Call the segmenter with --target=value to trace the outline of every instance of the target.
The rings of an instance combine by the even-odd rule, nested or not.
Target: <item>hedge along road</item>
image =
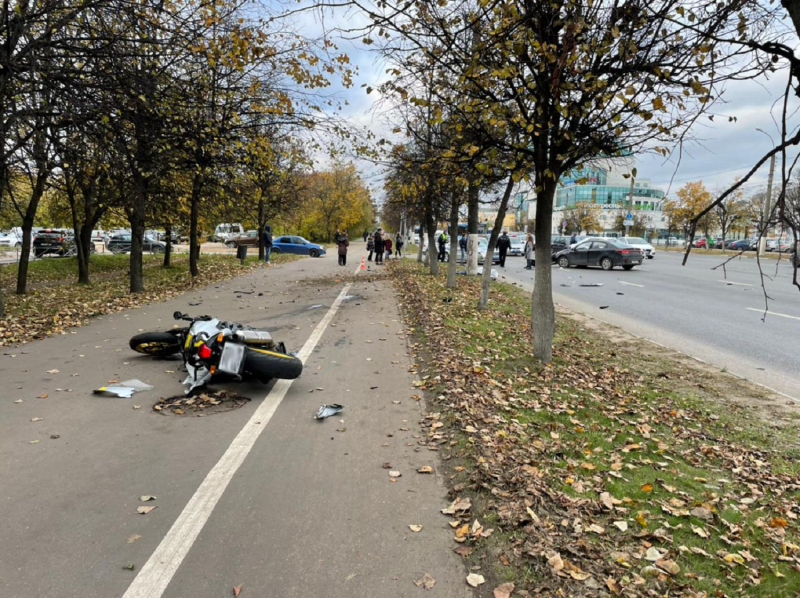
[[[166,302],[101,318],[71,333],[5,351],[0,366],[4,387],[0,409],[0,477],[3,481],[4,517],[0,527],[0,594],[5,598],[29,596],[220,596],[243,584],[243,596],[404,596],[421,591],[412,583],[427,572],[437,579],[437,591],[446,596],[468,596],[463,567],[452,551],[451,533],[438,509],[447,501],[439,476],[416,474],[418,467],[437,464],[434,452],[413,450],[422,406],[411,399],[413,377],[395,301],[389,283],[360,276],[350,285],[338,275],[351,274],[361,256],[351,249],[351,265],[339,270],[332,257],[302,260],[277,268],[267,268]],[[306,371],[293,383],[230,385],[233,390],[254,399],[238,410],[203,417],[159,415],[150,409],[159,397],[181,394],[179,362],[134,355],[127,347],[128,338],[139,331],[169,328],[174,310],[215,315],[268,329],[292,351],[305,346]],[[110,380],[137,378],[154,385],[156,390],[125,399],[100,398],[89,393]],[[341,415],[319,423],[311,418],[321,404],[336,402],[346,406]],[[382,463],[389,462],[404,475],[392,484]],[[145,515],[137,514],[137,506],[159,507]],[[423,524],[421,533],[410,532],[409,524]],[[156,495],[156,501],[139,502],[141,495]]]
[[[657,256],[628,272],[618,269],[608,272],[597,269],[553,268],[553,289],[556,302],[572,310],[592,316],[639,336],[687,354],[800,400],[800,290],[792,286],[792,266],[786,261],[762,260],[765,286],[770,297],[769,312],[763,322],[765,305],[757,261],[751,257],[736,258],[723,269],[717,267],[728,257],[720,256],[691,255],[686,266],[681,266],[682,254],[657,250]],[[508,282],[518,282],[529,290],[533,284],[533,273],[523,269],[525,260],[509,259],[505,271],[500,270]],[[604,286],[579,286],[598,283]]]

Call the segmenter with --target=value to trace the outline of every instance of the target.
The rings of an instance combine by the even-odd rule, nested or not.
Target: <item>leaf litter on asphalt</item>
[[[431,277],[414,263],[392,265],[395,287],[405,312],[407,329],[425,330],[425,342],[412,342],[414,389],[428,390],[431,413],[423,415],[421,445],[460,465],[451,468],[452,501],[441,512],[453,518],[456,551],[464,557],[492,543],[498,568],[538,572],[516,591],[549,589],[567,596],[623,595],[628,596],[778,596],[800,590],[800,505],[800,448],[790,427],[784,435],[762,424],[743,407],[724,405],[722,391],[674,357],[641,355],[642,348],[634,343],[609,343],[599,332],[585,328],[579,318],[559,317],[553,364],[540,367],[530,356],[530,298],[518,289],[493,284],[489,310],[477,311],[478,281],[462,276],[449,304],[438,300],[444,292],[444,277]],[[473,513],[502,531],[487,539],[462,520]],[[743,382],[731,381],[739,394]]]

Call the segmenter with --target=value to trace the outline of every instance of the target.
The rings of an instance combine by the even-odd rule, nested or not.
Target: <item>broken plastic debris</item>
[[[153,386],[145,383],[137,379],[131,379],[119,383],[119,386],[129,387],[134,389],[136,393],[137,392],[153,390],[154,388]]]
[[[577,286],[581,287],[601,287],[604,285],[601,283],[582,283]]]
[[[127,398],[131,398],[136,390],[130,387],[112,386],[110,387],[101,387],[93,391],[94,394],[112,397]]]
[[[131,398],[135,392],[153,390],[154,387],[143,382],[137,379],[131,379],[112,386],[102,387],[93,391],[93,394],[123,398]]]
[[[343,410],[343,406],[338,404],[322,404],[315,416],[314,415],[315,419],[322,420],[328,417],[335,415],[339,413]]]

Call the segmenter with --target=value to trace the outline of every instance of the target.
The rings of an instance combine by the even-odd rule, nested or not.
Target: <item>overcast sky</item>
[[[650,179],[656,185],[672,195],[687,181],[702,181],[709,190],[722,190],[734,182],[737,176],[743,176],[771,146],[781,138],[779,124],[782,108],[781,97],[786,84],[786,71],[781,71],[767,80],[728,83],[723,99],[712,108],[716,115],[713,122],[704,117],[693,129],[694,142],[685,145],[679,161],[676,153],[668,159],[652,154],[642,153],[637,156],[638,177]],[[332,91],[350,103],[340,114],[353,124],[370,130],[379,137],[391,137],[390,127],[386,125],[386,108],[377,104],[377,92],[367,95],[364,86],[376,87],[385,77],[385,65],[375,53],[358,41],[340,40],[340,49],[346,52],[359,71],[352,88],[346,90],[336,85]],[[324,26],[329,30],[338,27],[354,27],[367,21],[355,11],[326,16]],[[382,168],[360,160],[359,164],[365,180],[377,195],[381,196]],[[766,187],[768,161],[743,189],[747,195]],[[321,32],[323,26],[317,14],[308,13],[302,16],[301,27],[305,33]],[[794,96],[788,107],[792,115],[799,105]],[[320,153],[318,168],[325,168],[325,156]],[[793,125],[800,125],[800,118],[796,115],[789,121]],[[728,122],[728,116],[736,116],[736,122]],[[796,150],[788,156],[790,161],[797,154]],[[779,161],[776,166],[776,176],[780,170]]]

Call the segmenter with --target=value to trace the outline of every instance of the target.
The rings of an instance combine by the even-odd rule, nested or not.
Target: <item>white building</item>
[[[561,177],[554,202],[553,225],[553,234],[567,234],[575,231],[565,230],[565,217],[569,210],[579,203],[595,204],[601,206],[600,222],[601,230],[593,232],[609,236],[619,235],[621,231],[615,228],[617,216],[631,212],[644,218],[647,225],[647,236],[654,236],[666,232],[667,226],[663,212],[664,192],[660,189],[653,187],[649,179],[635,178],[632,199],[630,193],[630,179],[623,176],[630,173],[635,166],[635,156],[626,156],[617,158],[599,159],[590,167],[585,167],[580,171],[575,171]],[[535,218],[536,202],[535,198],[527,202],[529,221]],[[528,191],[528,198],[534,196],[533,191]]]

